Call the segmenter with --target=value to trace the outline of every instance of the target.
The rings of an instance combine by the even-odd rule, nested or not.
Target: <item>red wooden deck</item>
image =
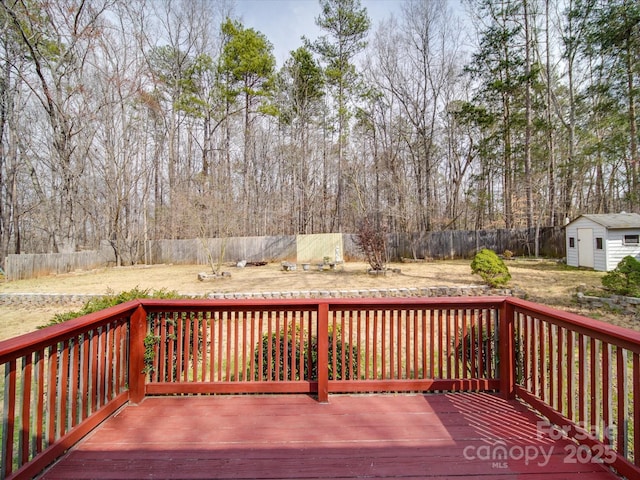
[[[535,479],[608,479],[617,478],[601,465],[575,454],[575,445],[566,439],[552,440],[538,428],[539,417],[522,403],[483,393],[442,394],[332,395],[329,404],[322,404],[306,395],[164,397],[148,397],[138,406],[127,406],[92,432],[43,475],[43,479],[126,478],[314,479],[325,478],[430,478]],[[498,455],[504,451],[506,447],[507,459]]]

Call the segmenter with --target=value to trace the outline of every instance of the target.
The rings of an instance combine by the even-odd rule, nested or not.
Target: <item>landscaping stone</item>
[[[399,298],[418,297],[435,297],[504,295],[509,296],[524,293],[505,289],[491,290],[488,286],[473,286],[443,287],[381,288],[350,290],[320,290],[257,292],[238,292],[230,293],[214,292],[202,295],[191,293],[183,295],[193,298],[205,298],[218,300],[225,299],[266,299],[317,298],[374,298],[395,297]],[[0,305],[46,306],[51,305],[81,305],[92,299],[100,298],[105,295],[91,294],[32,293],[0,293]],[[640,312],[640,299],[625,297],[614,297],[606,300],[608,305],[626,311]],[[577,298],[580,303],[596,302],[602,306],[605,300],[598,297],[588,297],[578,292]]]
[[[609,308],[619,311],[624,314],[640,316],[640,298],[615,295],[608,297],[601,297],[586,295],[579,291],[576,295],[577,302],[580,304],[589,308],[601,308],[606,305]]]
[[[284,260],[281,264],[282,270],[287,271],[296,271],[297,269],[297,264],[285,261]]]
[[[218,274],[214,273],[213,273],[202,272],[198,273],[198,280],[201,281],[213,281],[225,278],[229,278],[231,276],[230,272],[222,272]]]

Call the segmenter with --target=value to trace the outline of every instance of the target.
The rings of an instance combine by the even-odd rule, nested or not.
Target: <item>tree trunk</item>
[[[527,0],[523,0],[524,25],[525,35],[525,74],[526,78],[525,85],[525,130],[524,161],[526,208],[526,225],[529,230],[533,229],[534,219],[533,190],[531,150],[532,134],[532,112],[531,97],[532,93],[531,64],[531,37],[528,2]]]

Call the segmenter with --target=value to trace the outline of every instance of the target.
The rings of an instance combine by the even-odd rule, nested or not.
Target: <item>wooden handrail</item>
[[[86,331],[87,328],[97,328],[108,323],[117,317],[130,315],[140,304],[140,300],[133,300],[96,312],[12,338],[0,341],[0,365],[17,358],[31,352],[37,351],[56,342],[64,341]]]
[[[516,395],[546,416],[555,428],[587,447],[588,456],[583,461],[604,462],[627,478],[640,478],[640,373],[640,333],[566,312],[518,299],[509,299],[520,345],[513,353],[521,377],[515,390]]]
[[[327,402],[332,392],[427,390],[499,391],[505,398],[521,397],[556,422],[566,422],[580,436],[576,423],[588,423],[600,410],[608,423],[631,421],[636,432],[640,432],[640,409],[630,407],[626,396],[614,394],[630,386],[633,404],[640,404],[640,333],[516,298],[494,297],[214,300],[192,299],[167,300],[151,299],[135,300],[58,325],[0,342],[0,364],[5,366],[5,403],[1,479],[34,475],[126,401],[139,402],[147,395],[180,393],[289,392],[317,393],[319,402]],[[640,434],[631,437],[628,430],[618,429],[616,439],[606,443],[602,437],[586,441],[587,445],[605,445],[616,450],[618,471],[640,473]],[[39,425],[34,442],[12,438],[30,425]],[[599,379],[601,374],[604,391],[599,399],[585,401]],[[63,390],[60,404],[41,384]],[[59,418],[45,419],[43,411],[66,410]],[[569,392],[584,397],[566,401]],[[19,394],[28,385],[29,394]]]
[[[516,298],[508,298],[507,302],[514,307],[514,310],[532,314],[540,318],[549,323],[573,330],[574,332],[585,334],[611,344],[614,344],[636,353],[640,353],[640,332],[590,318],[570,312],[563,311],[547,306]]]
[[[355,306],[369,308],[382,307],[407,308],[412,306],[427,305],[432,308],[479,308],[488,306],[498,308],[507,300],[511,301],[513,297],[497,296],[486,296],[482,297],[398,297],[362,298],[343,298],[309,299],[305,298],[285,299],[225,299],[221,300],[195,299],[143,299],[134,301],[144,306],[148,311],[161,310],[169,306],[172,310],[197,311],[204,309],[234,309],[247,310],[266,307],[281,307],[315,309],[318,304],[327,304],[331,310],[346,309]]]
[[[4,366],[4,405],[0,438],[2,454],[0,478],[32,478],[36,475],[126,402],[128,398],[126,364],[129,354],[129,317],[141,304],[134,300],[108,309],[0,342],[0,366]]]

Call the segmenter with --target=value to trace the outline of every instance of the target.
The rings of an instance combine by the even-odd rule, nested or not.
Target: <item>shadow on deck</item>
[[[550,438],[540,416],[518,400],[508,401],[489,393],[332,395],[329,404],[321,404],[308,395],[148,397],[137,406],[128,405],[103,423],[43,474],[42,479],[210,478],[227,479],[411,478],[554,479],[609,479],[618,478],[569,439]]]

